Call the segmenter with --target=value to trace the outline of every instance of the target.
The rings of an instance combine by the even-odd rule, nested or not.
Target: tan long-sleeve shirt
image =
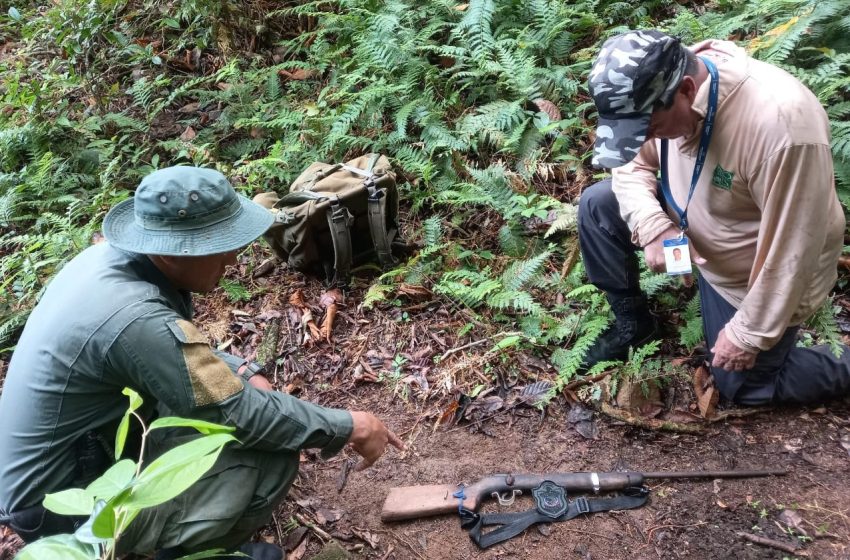
[[[788,326],[801,323],[820,306],[836,281],[836,262],[841,251],[845,219],[835,191],[828,116],[816,98],[801,82],[783,70],[748,57],[744,50],[727,41],[706,41],[691,48],[696,54],[710,58],[716,64],[720,78],[718,111],[706,163],[688,208],[689,238],[694,248],[708,261],[699,267],[700,273],[737,312],[725,327],[727,337],[736,345],[747,350],[770,350]],[[660,140],[646,142],[635,160],[613,171],[613,189],[636,244],[644,247],[672,225],[678,225],[678,215],[670,208],[666,214],[656,198]],[[685,206],[700,138],[701,124],[693,136],[669,141],[668,174],[671,192],[679,207]],[[692,108],[704,117],[708,105],[709,79],[700,86]]]

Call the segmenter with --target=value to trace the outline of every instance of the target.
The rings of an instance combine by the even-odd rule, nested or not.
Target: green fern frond
[[[562,231],[566,231],[572,233],[576,232],[578,219],[577,215],[578,211],[577,206],[570,204],[562,204],[557,210],[556,218],[544,235],[544,238],[547,238],[554,234]]]
[[[581,328],[579,336],[569,349],[564,352],[557,352],[553,357],[553,362],[558,369],[555,391],[560,391],[567,383],[573,379],[582,367],[585,355],[608,326],[609,320],[607,316],[597,315],[581,321]]]
[[[806,323],[806,327],[814,331],[816,335],[818,344],[825,344],[829,346],[832,353],[839,359],[845,350],[841,336],[841,331],[837,323],[836,315],[841,311],[841,307],[834,304],[834,299],[831,295],[824,303]]]
[[[698,291],[686,306],[682,318],[683,322],[679,332],[679,341],[689,352],[704,341],[704,336],[701,312],[701,303]]]
[[[667,273],[656,273],[646,268],[641,274],[640,281],[641,290],[650,297],[655,295],[671,285],[673,283],[674,277],[666,274]]]
[[[537,255],[528,259],[513,262],[503,273],[500,279],[506,291],[516,291],[527,285],[534,277],[540,273],[542,267],[551,255],[551,251],[545,251]]]
[[[423,234],[426,247],[433,247],[441,243],[443,235],[442,228],[441,217],[436,215],[430,217],[423,222]]]
[[[498,232],[498,240],[499,246],[506,255],[513,257],[524,257],[528,249],[527,239],[522,235],[513,230],[509,225],[503,225]]]
[[[543,307],[539,303],[535,301],[532,295],[523,291],[509,291],[498,291],[487,297],[487,303],[491,308],[499,310],[512,308],[512,309],[534,315],[538,315],[543,312]]]

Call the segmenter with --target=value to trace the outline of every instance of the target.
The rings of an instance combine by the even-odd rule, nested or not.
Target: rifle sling
[[[566,491],[548,480],[534,490],[537,507],[524,512],[508,513],[488,513],[480,514],[465,508],[460,509],[461,526],[469,531],[470,537],[477,546],[484,549],[518,535],[534,524],[566,521],[582,514],[616,510],[632,509],[643,506],[647,502],[649,491],[646,487],[626,488],[623,495],[601,498],[591,498],[579,497],[573,500],[566,500]],[[557,503],[562,497],[562,506],[554,517],[550,507],[548,511],[546,505],[541,505],[541,499],[548,499],[550,506],[553,499]],[[550,485],[546,488],[551,494],[542,498],[536,492],[544,485]],[[487,533],[481,533],[484,526],[499,525],[501,526]],[[558,493],[552,487],[560,488],[560,497]]]

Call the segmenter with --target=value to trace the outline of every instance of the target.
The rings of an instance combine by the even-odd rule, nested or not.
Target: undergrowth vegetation
[[[128,195],[148,171],[170,165],[189,164],[220,168],[246,195],[272,188],[282,190],[312,161],[340,161],[369,151],[389,154],[400,175],[408,232],[421,243],[418,254],[375,280],[363,303],[380,306],[404,283],[428,288],[502,330],[522,332],[511,343],[549,355],[559,371],[557,387],[575,377],[583,354],[610,321],[605,297],[586,282],[575,239],[575,199],[598,175],[588,166],[595,116],[585,85],[590,63],[604,38],[631,27],[661,27],[692,42],[711,37],[732,38],[760,58],[782,66],[805,82],[827,108],[832,122],[837,188],[845,205],[850,198],[850,0],[720,0],[707,4],[589,0],[471,1],[347,0],[283,3],[225,0],[56,0],[50,3],[1,1],[0,94],[0,349],[10,349],[31,307],[55,271],[93,240],[106,209]],[[698,298],[665,276],[644,272],[642,282],[661,314],[678,307],[676,341],[688,352],[702,340]],[[832,304],[816,316],[817,335],[835,344],[838,338]]]

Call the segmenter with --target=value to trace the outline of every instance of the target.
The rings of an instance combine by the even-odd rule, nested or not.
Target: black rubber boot
[[[609,297],[609,302],[615,316],[615,323],[602,333],[584,357],[584,369],[589,369],[597,363],[604,361],[627,360],[630,348],[638,348],[658,337],[658,326],[656,321],[649,311],[645,296],[639,296],[620,298]]]

